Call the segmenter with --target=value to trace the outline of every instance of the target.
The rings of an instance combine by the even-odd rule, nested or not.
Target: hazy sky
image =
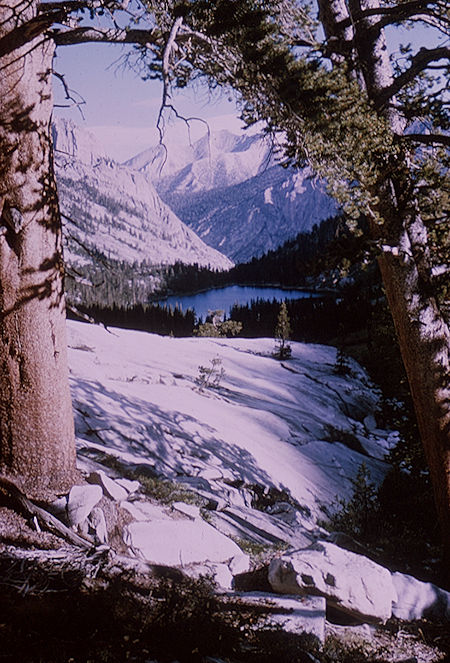
[[[116,45],[98,44],[84,44],[77,46],[58,47],[55,62],[55,70],[65,76],[66,83],[73,91],[73,96],[85,102],[78,108],[55,108],[55,114],[71,118],[78,124],[92,130],[103,144],[107,152],[118,161],[123,161],[145,149],[156,140],[156,120],[161,101],[162,87],[160,81],[143,81],[130,68],[121,66],[122,56],[133,49]],[[236,129],[240,126],[231,96],[224,93],[212,99],[207,89],[194,91],[190,89],[176,92],[173,102],[179,112],[185,116],[195,116],[207,119],[212,128],[227,126]],[[444,37],[428,29],[418,28],[411,32],[403,32],[403,41],[414,41],[417,46],[435,47]],[[55,103],[64,105],[70,104],[64,97],[63,85],[54,77]],[[178,140],[189,141],[185,125],[171,131],[179,136]],[[391,30],[389,36],[390,48],[398,49],[398,31]],[[201,122],[192,123],[193,134],[205,133],[205,127]]]
[[[79,107],[55,108],[55,115],[71,118],[78,124],[92,130],[104,145],[108,153],[119,161],[129,158],[146,148],[155,140],[157,116],[161,101],[162,87],[159,81],[142,81],[130,68],[120,66],[120,59],[126,51],[122,46],[101,44],[85,44],[78,46],[58,47],[54,67],[57,72],[64,75],[66,83],[75,98],[85,102]],[[185,116],[195,116],[207,119],[213,127],[219,123],[229,123],[232,128],[240,125],[236,118],[235,104],[226,93],[212,99],[207,89],[192,91],[178,91],[173,101],[178,111]],[[55,103],[65,105],[72,103],[64,98],[64,89],[56,76],[54,80]],[[199,122],[194,122],[192,126],[194,133],[204,133],[206,127]],[[178,129],[188,139],[185,126]],[[210,119],[219,116],[220,120]]]

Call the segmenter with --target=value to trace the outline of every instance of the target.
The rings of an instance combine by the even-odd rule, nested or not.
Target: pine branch
[[[44,33],[56,22],[63,20],[65,15],[64,12],[47,12],[47,13],[36,16],[13,29],[0,39],[0,58],[13,52],[32,41],[37,37]]]

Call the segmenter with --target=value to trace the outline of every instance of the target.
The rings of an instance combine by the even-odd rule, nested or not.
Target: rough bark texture
[[[433,292],[428,246],[427,232],[418,210],[407,167],[408,155],[399,154],[384,175],[381,171],[378,184],[371,193],[380,199],[376,211],[383,223],[373,219],[371,230],[373,238],[385,245],[385,250],[378,260],[411,390],[421,436],[429,466],[445,550],[445,562],[450,570],[450,335],[448,322],[439,307]],[[386,92],[392,84],[393,76],[383,32],[377,24],[377,17],[364,15],[364,11],[376,8],[379,0],[348,0],[347,9],[353,36],[352,41],[358,65],[362,90],[388,123],[388,129],[398,135],[404,131],[403,120],[392,105],[386,105]],[[342,37],[338,18],[343,19],[343,8],[341,0],[319,0],[322,16],[327,16],[326,31],[328,39]]]
[[[28,496],[40,497],[69,488],[75,476],[75,453],[73,419],[68,379],[61,245],[61,228],[52,163],[52,154],[49,130],[52,109],[51,74],[53,44],[41,34],[42,27],[36,20],[35,2],[25,5],[18,0],[8,0],[0,9],[0,322],[0,471],[18,478]]]
[[[445,561],[450,563],[450,355],[450,337],[449,328],[427,286],[420,275],[416,260],[414,260],[410,234],[402,227],[401,252],[398,256],[389,253],[378,259],[390,308],[396,329],[414,404],[419,428],[429,467],[445,551]],[[420,225],[420,218],[414,224]]]
[[[378,212],[384,221],[381,227],[374,222],[371,232],[375,238],[381,237],[392,249],[385,252],[378,260],[411,391],[421,436],[429,466],[444,545],[446,563],[450,570],[450,333],[448,323],[439,307],[433,292],[426,226],[421,219],[410,183],[406,155],[398,156],[395,164],[390,164],[390,173],[380,180],[378,190],[374,192],[380,199]],[[361,10],[377,7],[377,0],[350,0],[349,6],[354,32],[354,41],[369,98],[388,122],[393,133],[401,134],[404,128],[402,119],[394,109],[379,103],[392,82],[392,73],[383,32],[374,27],[377,19],[359,18]]]

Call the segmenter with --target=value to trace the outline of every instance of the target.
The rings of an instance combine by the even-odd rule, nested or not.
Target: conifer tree
[[[286,302],[283,300],[280,306],[277,322],[275,330],[276,348],[274,356],[278,359],[285,359],[291,357],[292,351],[289,341],[291,334],[291,327]]]

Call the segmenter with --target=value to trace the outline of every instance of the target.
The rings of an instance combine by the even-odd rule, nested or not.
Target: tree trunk
[[[380,200],[377,211],[383,222],[372,221],[372,237],[385,244],[385,250],[379,259],[381,273],[398,338],[415,408],[420,433],[429,466],[436,506],[444,544],[444,562],[450,570],[450,333],[448,324],[433,294],[426,229],[419,214],[406,167],[407,155],[398,155],[395,164],[389,164],[391,174],[380,174],[378,188],[371,193]],[[365,93],[387,122],[393,133],[400,134],[405,130],[403,120],[392,106],[384,106],[379,101],[392,82],[392,72],[383,32],[377,25],[378,17],[364,16],[363,11],[378,6],[378,0],[349,0],[347,5],[353,32],[353,44],[356,51]],[[341,38],[341,29],[334,16],[342,17],[342,0],[319,0],[322,14],[327,16],[326,33],[328,38]]]
[[[421,437],[430,471],[438,517],[444,546],[444,562],[450,574],[450,333],[448,323],[438,305],[432,286],[427,231],[418,210],[406,163],[408,154],[397,156],[395,164],[390,164],[391,173],[381,179],[377,190],[373,192],[380,200],[378,211],[383,221],[381,228],[376,222],[372,223],[372,234],[377,240],[381,235],[388,249],[379,257],[379,264],[411,391]],[[387,121],[393,133],[400,134],[404,131],[404,121],[392,106],[383,106],[378,102],[392,82],[392,72],[383,32],[374,27],[377,18],[355,18],[352,22],[355,36],[354,41],[364,77],[368,96]],[[377,6],[377,0],[349,0],[350,13],[356,17],[361,10]]]
[[[404,227],[399,238],[400,251],[398,255],[387,252],[378,259],[389,305],[394,322],[415,408],[420,433],[430,471],[438,517],[444,546],[444,560],[448,574],[450,567],[450,332],[446,321],[439,310],[435,298],[430,294],[427,282],[422,278],[414,255],[418,249],[417,243],[414,247],[412,237],[413,231]],[[422,225],[419,217],[412,222],[416,229]]]
[[[50,130],[52,107],[51,76],[53,45],[44,35],[42,26],[36,16],[36,2],[24,4],[17,0],[7,0],[0,9],[0,322],[0,472],[16,478],[28,496],[42,498],[69,489],[75,478],[75,452],[73,419],[68,379],[61,241],[61,228],[53,169]]]

